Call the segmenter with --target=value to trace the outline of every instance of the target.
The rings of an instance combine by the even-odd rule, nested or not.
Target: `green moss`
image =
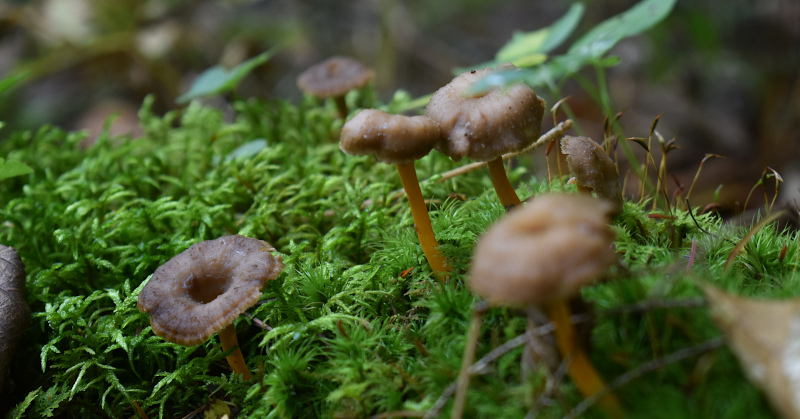
[[[36,132],[12,134],[0,144],[1,152],[34,168],[33,174],[1,182],[0,242],[17,247],[28,272],[28,299],[35,317],[14,370],[13,397],[26,417],[132,417],[135,401],[151,417],[183,416],[203,404],[212,393],[231,402],[253,417],[365,417],[389,411],[429,409],[458,375],[474,298],[463,283],[476,237],[504,213],[483,170],[440,182],[424,182],[423,193],[432,200],[432,224],[455,271],[447,285],[436,282],[418,243],[395,169],[368,157],[347,157],[334,141],[341,124],[330,110],[305,99],[299,105],[253,99],[234,103],[235,118],[227,123],[220,111],[194,103],[182,111],[154,117],[147,100],[140,113],[145,135],[138,139],[101,137],[89,149],[80,149],[85,136],[45,127]],[[765,228],[756,234],[725,273],[724,261],[747,230],[725,228],[714,215],[692,216],[679,209],[664,217],[651,217],[650,204],[628,203],[613,223],[623,267],[610,270],[607,280],[583,291],[598,313],[591,331],[593,360],[610,379],[653,359],[720,335],[703,306],[625,310],[630,304],[692,300],[701,296],[696,279],[713,281],[742,294],[782,297],[799,294],[797,234]],[[198,347],[184,348],[153,336],[148,317],[136,309],[138,291],[155,268],[193,243],[234,233],[269,240],[284,256],[285,272],[266,286],[260,303],[249,311],[257,322],[243,316],[236,324],[240,343],[255,377],[246,383],[228,373],[216,336]],[[729,350],[723,349],[663,367],[618,390],[629,417],[759,417],[771,415],[763,399],[746,380]],[[543,374],[521,367],[523,348],[517,346],[472,380],[467,413],[484,417],[522,417],[530,410],[545,386]],[[491,308],[485,315],[478,357],[525,332],[526,321],[519,309]],[[522,166],[511,173],[523,197],[566,188],[563,182],[528,178]],[[422,180],[458,166],[436,152],[416,163]],[[557,402],[537,406],[542,417],[561,417],[565,412]],[[568,380],[560,386],[571,407],[582,400]],[[693,272],[685,273],[693,239],[697,245]],[[467,200],[452,200],[452,193],[462,194]]]

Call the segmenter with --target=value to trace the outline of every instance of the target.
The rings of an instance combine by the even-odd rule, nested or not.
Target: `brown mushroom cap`
[[[375,154],[378,159],[386,163],[395,164],[410,162],[421,158],[428,154],[435,145],[441,141],[441,133],[437,124],[429,118],[422,116],[407,116],[390,114],[376,109],[366,109],[360,111],[342,127],[340,141],[340,149],[350,155],[364,155]]]
[[[297,84],[300,89],[316,97],[322,98],[343,95],[349,91],[363,86],[374,77],[374,71],[366,67],[359,62],[349,58],[336,56],[328,59],[311,67],[299,75],[297,79]]]
[[[446,140],[437,146],[437,150],[457,161],[464,157],[480,161],[489,161],[504,154],[522,150],[537,140],[540,134],[545,102],[527,85],[520,83],[504,88],[496,88],[477,96],[466,96],[471,85],[490,74],[495,69],[486,68],[462,73],[435,93],[426,108],[426,115],[438,123]],[[511,64],[503,64],[497,69],[506,70],[516,68]]]
[[[622,208],[622,198],[618,172],[616,166],[603,147],[589,138],[585,137],[576,137],[566,136],[561,141],[561,152],[566,155],[566,159],[570,172],[580,186],[590,189],[600,197],[611,201],[615,206],[615,210],[619,212]]]
[[[152,332],[168,341],[185,346],[192,346],[202,343],[212,335],[231,323],[243,312],[257,302],[261,295],[261,289],[267,280],[275,279],[284,267],[279,257],[274,257],[269,253],[275,249],[267,242],[238,235],[229,235],[213,240],[196,243],[158,268],[141,291],[138,301],[138,309],[151,315]]]
[[[490,228],[480,239],[475,248],[469,274],[469,285],[474,292],[493,304],[528,305],[544,303],[564,299],[578,292],[580,288],[596,279],[606,268],[618,259],[611,247],[615,234],[607,224],[612,210],[611,203],[585,195],[547,194],[537,197],[524,207],[514,210]]]

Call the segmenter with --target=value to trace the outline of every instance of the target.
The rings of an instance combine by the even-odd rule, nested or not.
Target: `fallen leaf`
[[[220,399],[211,399],[204,413],[204,419],[227,419],[231,417],[232,413],[230,408],[226,402]]]
[[[788,300],[760,300],[741,297],[732,295],[715,287],[706,285],[702,287],[710,304],[712,317],[725,336],[733,351],[736,355],[750,380],[760,387],[770,401],[774,409],[784,418],[800,419],[800,298]]]
[[[25,273],[24,266],[16,251],[10,247],[0,245],[0,394],[2,394],[8,368],[16,346],[28,323],[30,316],[30,312],[24,297],[25,285]]]

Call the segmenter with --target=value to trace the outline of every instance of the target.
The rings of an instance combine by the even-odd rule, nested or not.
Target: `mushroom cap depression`
[[[407,116],[390,114],[376,109],[366,109],[360,111],[342,127],[340,141],[340,149],[349,155],[366,155],[375,154],[378,159],[383,162],[393,164],[405,163],[419,159],[428,154],[441,139],[441,133],[437,124],[429,118],[424,116]]]
[[[503,88],[494,88],[486,92],[473,96],[468,95],[469,90],[473,84],[495,71],[492,67],[462,73],[436,92],[427,106],[425,114],[438,123],[446,140],[437,145],[437,150],[457,161],[464,157],[479,161],[486,161],[494,159],[504,154],[522,150],[537,140],[540,134],[545,102],[527,85],[519,83]],[[509,70],[515,68],[511,63],[498,66],[497,70]]]
[[[589,138],[566,136],[561,141],[561,152],[566,155],[566,159],[570,172],[580,186],[590,189],[600,197],[608,200],[614,203],[616,212],[622,211],[622,198],[618,172],[615,164],[603,147]]]
[[[586,195],[546,194],[537,197],[525,206],[511,212],[487,230],[476,245],[469,273],[469,285],[474,292],[493,304],[526,306],[565,299],[578,292],[581,287],[594,281],[606,268],[618,259],[611,245],[615,236],[608,223],[613,208],[609,202]]]
[[[297,79],[297,85],[301,90],[314,96],[322,98],[343,95],[349,91],[363,86],[374,77],[374,71],[366,67],[359,62],[349,58],[336,56],[328,59],[311,67],[299,75]]]
[[[157,269],[139,294],[138,309],[150,315],[153,332],[168,341],[185,346],[192,346],[202,343],[212,335],[230,324],[243,312],[257,302],[261,295],[261,289],[267,280],[275,279],[283,269],[283,262],[269,253],[275,249],[267,242],[238,235],[232,235],[194,244]]]

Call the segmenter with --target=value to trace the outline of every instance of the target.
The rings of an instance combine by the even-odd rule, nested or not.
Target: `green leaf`
[[[188,92],[175,99],[177,103],[182,104],[197,98],[210,96],[233,90],[237,87],[241,80],[257,67],[266,62],[274,55],[277,50],[275,47],[265,52],[244,62],[229,70],[218,65],[210,68],[199,75],[192,85]]]
[[[470,94],[476,94],[495,88],[522,81],[532,87],[556,84],[562,77],[576,72],[587,65],[594,64],[606,67],[615,65],[620,61],[615,57],[602,57],[621,39],[638,34],[650,28],[665,18],[673,8],[676,0],[644,0],[621,14],[605,20],[580,38],[571,46],[566,55],[558,56],[532,69],[504,71],[498,71],[484,78],[473,85]]]
[[[258,138],[242,145],[238,147],[227,155],[225,158],[225,163],[235,159],[240,158],[249,158],[256,155],[262,150],[266,148],[268,144],[266,140],[262,138]]]
[[[572,45],[567,53],[596,58],[600,57],[613,47],[619,41],[624,38],[642,33],[661,21],[671,12],[676,0],[644,0],[623,13],[603,21],[588,32]]]
[[[526,33],[520,32],[515,32],[511,40],[498,51],[495,57],[498,62],[511,62],[519,67],[533,66],[545,60],[548,52],[559,46],[574,30],[583,14],[585,7],[580,3],[574,3],[569,11],[557,21],[548,27]]]
[[[0,79],[0,95],[9,91],[16,85],[23,80],[29,76],[29,72],[25,71]]]
[[[6,161],[2,158],[0,158],[0,180],[12,177],[24,175],[33,173],[33,170],[28,166],[21,162],[14,160]]]
[[[455,70],[455,75],[471,69],[494,67],[500,64],[510,62],[519,67],[531,67],[545,62],[547,58],[547,53],[559,46],[574,30],[581,18],[585,8],[582,3],[575,3],[570,8],[567,13],[555,22],[551,26],[528,32],[515,32],[512,37],[497,53],[494,60],[466,68],[459,68]]]

